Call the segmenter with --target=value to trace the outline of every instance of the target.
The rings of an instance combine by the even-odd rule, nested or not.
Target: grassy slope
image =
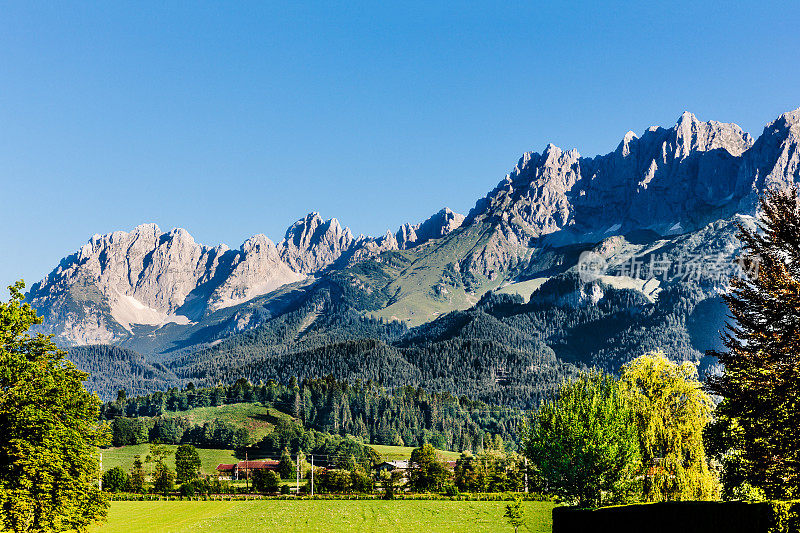
[[[212,407],[203,407],[182,411],[166,412],[164,416],[178,418],[186,418],[193,424],[199,425],[218,419],[248,429],[253,443],[257,442],[270,432],[277,421],[283,418],[291,420],[291,416],[271,407],[265,407],[257,403],[238,403]]]
[[[385,461],[402,460],[410,459],[411,454],[414,449],[413,447],[408,447],[394,446],[370,444],[369,446],[375,450]],[[437,450],[439,455],[446,460],[455,460],[460,457],[460,453],[451,451]]]
[[[406,253],[411,262],[401,270],[389,273],[394,279],[386,289],[386,293],[394,295],[395,301],[386,307],[370,314],[376,318],[405,321],[409,326],[416,326],[434,319],[439,315],[455,310],[462,310],[473,306],[486,291],[496,288],[503,281],[499,279],[492,281],[483,278],[480,288],[474,293],[466,291],[463,286],[454,286],[445,284],[446,294],[435,295],[433,288],[443,281],[443,273],[450,262],[456,265],[476,246],[484,240],[483,227],[471,227],[439,240],[431,241]]]
[[[92,529],[93,533],[119,533],[197,531],[251,532],[256,531],[311,531],[342,532],[346,531],[443,532],[514,531],[503,517],[505,502],[456,501],[304,500],[266,500],[262,501],[204,502],[193,501],[151,502],[112,502],[107,523]],[[551,513],[554,504],[547,502],[524,502],[527,530],[536,533],[550,532],[552,528]]]
[[[130,472],[135,455],[139,455],[143,461],[145,457],[149,452],[149,444],[140,444],[103,450],[103,470],[106,471],[114,467],[118,466],[127,472]],[[201,471],[208,474],[215,473],[217,465],[221,463],[234,463],[238,461],[234,456],[232,450],[205,449],[198,449],[202,464]],[[174,452],[178,447],[175,445],[167,445],[172,452],[167,461],[171,468],[175,469],[174,458]]]

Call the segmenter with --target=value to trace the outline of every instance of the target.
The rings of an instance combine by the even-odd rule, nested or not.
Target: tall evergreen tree
[[[130,476],[130,488],[131,492],[138,493],[144,492],[145,482],[146,477],[142,461],[139,455],[135,455],[134,458]]]
[[[730,293],[724,297],[730,309],[730,321],[722,337],[728,352],[713,352],[724,366],[724,373],[709,380],[710,390],[724,398],[719,410],[722,416],[728,418],[735,429],[735,456],[740,460],[739,468],[746,482],[763,489],[769,497],[800,496],[800,205],[797,188],[766,192],[760,202],[760,214],[755,230],[741,225],[739,236],[743,245],[742,263],[751,275],[732,278]]]
[[[294,475],[296,470],[296,466],[294,462],[291,458],[288,448],[284,448],[281,454],[278,467],[278,471],[282,479],[285,480],[291,479]]]

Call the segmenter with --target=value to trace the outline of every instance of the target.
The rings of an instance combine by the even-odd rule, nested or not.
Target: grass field
[[[493,532],[514,531],[503,518],[506,502],[453,501],[308,500],[265,500],[255,501],[203,502],[198,501],[112,502],[107,523],[93,528],[91,533],[121,533],[198,531],[209,532],[298,531],[343,532],[347,531],[370,532]],[[519,530],[537,533],[550,532],[552,528],[551,513],[554,504],[547,502],[524,502],[526,526]]]
[[[127,472],[130,472],[135,455],[139,455],[143,461],[149,452],[149,444],[139,444],[103,450],[103,471],[106,471],[114,467],[118,466]],[[234,456],[232,450],[202,449],[198,448],[202,464],[201,469],[202,473],[211,474],[216,473],[216,468],[219,463],[234,463],[238,461]],[[173,452],[166,461],[171,468],[175,469],[174,456],[177,445],[166,445]]]
[[[369,446],[375,450],[385,461],[404,460],[410,459],[411,453],[414,449],[413,447],[408,447],[381,445],[370,444]],[[436,451],[444,460],[455,460],[459,458],[461,454],[458,452],[439,450]]]
[[[103,450],[103,472],[118,466],[127,472],[131,469],[135,455],[139,455],[143,460],[149,452],[149,444],[139,444]],[[215,474],[217,465],[221,463],[234,463],[238,461],[232,450],[206,449],[198,449],[202,464],[201,471],[206,474]],[[409,447],[374,445],[370,445],[385,461],[409,459],[414,447]],[[445,460],[455,460],[461,455],[457,452],[437,450],[437,451]],[[167,460],[168,465],[174,469],[174,452],[178,445],[166,445],[173,453]]]
[[[257,403],[237,403],[211,407],[200,407],[184,411],[173,411],[165,412],[164,417],[185,418],[193,424],[202,425],[215,419],[230,423],[238,427],[243,427],[249,430],[251,444],[256,443],[271,431],[277,421],[281,419],[292,420],[291,416],[272,407],[266,407]]]

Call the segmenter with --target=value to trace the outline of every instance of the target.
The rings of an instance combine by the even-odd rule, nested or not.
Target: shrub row
[[[800,529],[800,500],[793,501],[743,502],[672,502],[641,504],[590,509],[558,507],[553,510],[553,533],[574,533],[590,531],[594,533],[621,533],[646,531],[650,533],[797,533]]]
[[[321,494],[296,496],[292,495],[233,494],[203,494],[189,497],[178,494],[163,495],[157,494],[117,493],[110,495],[112,500],[119,501],[215,501],[224,500],[236,501],[269,499],[277,500],[379,500],[382,496],[378,494]],[[511,501],[516,495],[527,501],[551,501],[549,497],[536,493],[527,494],[523,493],[467,493],[451,496],[432,494],[398,494],[394,495],[394,500],[473,501]]]

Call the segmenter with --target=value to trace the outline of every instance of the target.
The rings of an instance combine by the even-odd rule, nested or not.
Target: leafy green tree
[[[797,187],[784,190],[767,192],[760,200],[761,213],[755,230],[739,225],[739,238],[743,244],[742,263],[750,275],[732,278],[730,292],[723,296],[729,308],[731,319],[722,337],[728,352],[713,352],[724,366],[724,373],[709,378],[709,389],[724,398],[717,410],[730,426],[733,464],[726,465],[726,478],[730,467],[739,469],[742,479],[737,480],[761,489],[771,498],[800,497],[800,450],[797,433],[800,422],[800,338],[797,331],[800,320],[800,204]]]
[[[166,460],[172,453],[168,446],[165,445],[158,442],[154,442],[150,444],[149,450],[149,454],[147,457],[145,462],[162,463],[166,463]]]
[[[196,492],[196,488],[194,482],[185,482],[180,485],[178,490],[182,496],[187,497],[191,497],[195,496]]]
[[[374,482],[372,478],[364,469],[361,465],[355,465],[350,473],[352,491],[359,493],[371,493],[374,489]]]
[[[260,469],[255,469],[252,476],[254,490],[261,493],[274,493],[278,492],[281,480],[281,478],[278,473],[272,470]]]
[[[128,491],[130,488],[130,478],[126,472],[120,467],[117,466],[104,473],[102,478],[103,482],[103,490],[114,493]]]
[[[483,491],[484,481],[485,476],[482,462],[475,456],[469,452],[463,452],[456,462],[454,470],[454,481],[456,486],[460,491],[471,492],[476,492]]]
[[[514,527],[515,533],[517,533],[519,527],[524,525],[525,520],[524,515],[523,503],[521,497],[518,496],[513,499],[513,501],[506,505],[504,516],[512,527]]]
[[[709,395],[703,390],[698,378],[696,366],[690,362],[677,363],[669,361],[662,352],[652,352],[639,357],[623,366],[621,374],[621,384],[631,393],[636,416],[643,481],[643,498],[648,501],[703,500],[715,499],[718,495],[718,481],[708,467],[703,440],[703,430],[711,419],[713,403]]]
[[[156,463],[153,478],[153,491],[165,495],[174,490],[175,480],[175,472],[168,467],[163,461],[161,461]]]
[[[144,493],[145,479],[146,478],[143,464],[139,455],[135,455],[134,458],[130,476],[130,491],[136,493]]]
[[[321,488],[326,492],[339,493],[344,493],[351,492],[352,488],[350,471],[340,469],[327,469],[319,476]]]
[[[176,481],[181,484],[194,479],[198,477],[201,464],[201,460],[197,449],[191,445],[180,445],[175,452],[176,476]]]
[[[290,479],[296,475],[296,464],[293,462],[288,448],[284,448],[281,454],[278,467],[278,471],[282,479],[286,480]]]
[[[414,449],[411,454],[409,466],[409,483],[413,490],[421,492],[430,492],[439,491],[449,476],[449,472],[442,461],[440,461],[433,446],[429,443],[425,443],[422,447]]]
[[[42,322],[28,303],[23,303],[24,284],[20,281],[10,287],[10,300],[6,303],[0,302],[0,512],[3,528],[13,531],[59,531],[68,529],[85,530],[91,523],[106,515],[107,501],[97,485],[100,477],[98,447],[108,442],[107,430],[98,424],[100,402],[96,395],[89,394],[81,384],[88,376],[64,358],[65,352],[58,349],[49,336],[28,334],[29,327]]]
[[[612,500],[620,499],[626,494],[639,460],[639,450],[634,411],[630,397],[613,377],[597,372],[584,373],[575,380],[562,384],[555,399],[544,403],[530,418],[523,442],[526,454],[536,467],[551,491],[566,499],[576,500],[581,507],[600,506],[604,493],[610,495]]]
[[[384,492],[383,498],[389,500],[393,499],[398,488],[401,488],[404,476],[402,471],[398,470],[391,471],[383,471],[380,475],[380,480],[383,486]]]

